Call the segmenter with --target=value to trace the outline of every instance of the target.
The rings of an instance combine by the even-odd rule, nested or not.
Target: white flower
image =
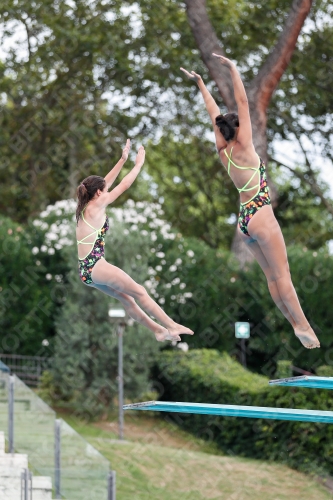
[[[171,272],[175,272],[177,270],[177,266],[175,265],[171,265],[169,269]]]
[[[180,289],[184,289],[186,286],[186,284],[184,283],[180,283],[179,287]]]
[[[190,258],[194,256],[194,252],[191,250],[189,250],[186,252],[187,254]]]
[[[38,247],[33,247],[32,250],[33,255],[36,255],[39,251]]]
[[[52,279],[52,275],[48,273],[49,274],[45,274],[47,275],[45,276],[47,280],[51,280]]]
[[[165,253],[161,252],[157,252],[156,255],[157,257],[161,258],[165,257]]]

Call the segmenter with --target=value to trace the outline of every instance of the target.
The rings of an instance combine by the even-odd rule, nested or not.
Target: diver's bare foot
[[[157,341],[161,342],[169,340],[170,341],[181,341],[179,334],[171,334],[166,328],[162,327],[155,332],[155,337]]]
[[[309,349],[318,348],[320,347],[320,343],[318,339],[310,325],[306,328],[304,328],[296,327],[294,330],[295,334],[299,339],[304,346],[305,347]]]
[[[194,333],[192,330],[182,325],[175,323],[174,324],[172,327],[168,327],[168,331],[169,331],[171,335],[179,335],[177,336],[184,334],[193,335]]]

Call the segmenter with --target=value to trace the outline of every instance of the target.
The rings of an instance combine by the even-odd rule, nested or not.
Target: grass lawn
[[[157,414],[125,412],[125,442],[117,442],[117,426],[116,415],[110,416],[108,421],[93,423],[84,423],[63,412],[57,413],[109,460],[117,475],[117,500],[202,500],[206,499],[231,500],[289,500],[293,498],[303,498],[307,500],[324,500],[332,499],[332,494],[312,478],[281,465],[253,460],[222,455],[213,444],[202,441],[179,429],[176,425],[167,422]]]

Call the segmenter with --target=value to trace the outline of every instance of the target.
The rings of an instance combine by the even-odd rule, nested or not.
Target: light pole
[[[118,419],[119,431],[119,440],[123,440],[124,428],[124,415],[123,406],[124,402],[123,389],[123,335],[126,324],[126,313],[124,309],[119,307],[110,307],[108,313],[109,317],[115,322],[117,326],[118,348],[118,393],[119,415]]]

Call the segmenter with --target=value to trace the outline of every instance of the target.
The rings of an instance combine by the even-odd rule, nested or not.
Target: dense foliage
[[[157,271],[154,279],[158,284],[156,291],[162,298],[165,310],[174,317],[194,330],[195,336],[186,339],[190,347],[201,348],[206,347],[239,354],[240,347],[234,333],[234,321],[248,321],[251,325],[251,337],[247,344],[247,360],[250,368],[257,372],[271,375],[275,373],[277,360],[291,360],[294,366],[313,371],[318,365],[331,363],[331,352],[332,344],[331,325],[333,321],[332,303],[333,293],[330,282],[333,271],[333,259],[325,249],[314,251],[298,246],[289,249],[289,262],[293,281],[305,313],[321,341],[322,350],[306,350],[295,336],[291,327],[274,303],[269,294],[266,279],[258,264],[254,263],[241,271],[231,252],[212,249],[207,245],[195,238],[186,238],[179,235],[173,240],[157,240],[159,253],[154,253],[153,267]],[[186,295],[179,298],[180,286]]]
[[[42,344],[43,340],[51,337],[54,333],[54,321],[66,293],[61,277],[68,271],[68,263],[59,258],[55,251],[48,253],[44,243],[44,231],[33,226],[20,225],[6,217],[0,217],[0,238],[1,242],[0,263],[0,305],[1,351],[5,353],[18,353],[28,355],[49,355],[49,351]],[[37,244],[42,250],[36,254]],[[55,279],[51,280],[52,273]]]
[[[0,204],[2,212],[21,223],[55,200],[73,196],[77,182],[89,173],[104,174],[120,154],[120,147],[129,133],[136,141],[151,139],[147,152],[148,173],[157,185],[149,189],[145,175],[132,191],[131,197],[138,200],[155,198],[163,203],[167,219],[185,234],[201,238],[213,247],[230,248],[232,229],[227,221],[235,221],[237,192],[231,185],[217,159],[211,139],[211,125],[195,86],[183,78],[178,66],[196,69],[208,80],[207,68],[203,65],[187,20],[184,4],[172,0],[135,2],[105,1],[11,1],[0,7],[0,22],[3,32],[4,52],[0,66],[1,99],[0,178]],[[333,105],[331,91],[332,44],[331,3],[325,0],[315,3],[300,37],[297,48],[271,104],[268,125],[270,154],[291,167],[299,166],[300,178],[284,169],[277,173],[287,172],[292,182],[278,185],[280,193],[278,216],[283,223],[289,244],[311,238],[311,248],[318,248],[332,236],[332,222],[325,205],[310,187],[309,179],[314,175],[326,199],[330,197],[317,174],[320,156],[331,162],[331,113]],[[279,36],[290,7],[290,1],[250,2],[229,0],[224,3],[209,0],[207,4],[210,20],[227,53],[238,62],[245,81],[252,80]],[[274,139],[285,139],[299,152],[296,163]],[[301,200],[297,200],[298,181],[302,189]]]
[[[313,371],[319,365],[331,364],[332,335],[330,331],[333,320],[331,304],[333,299],[329,284],[333,273],[333,259],[325,249],[313,251],[304,246],[295,246],[289,249],[289,260],[293,281],[306,314],[321,341],[322,349],[318,351],[304,349],[294,335],[291,327],[274,304],[268,292],[265,276],[256,263],[242,270],[229,251],[215,250],[198,238],[186,237],[173,230],[165,220],[160,205],[130,201],[122,208],[111,208],[109,214],[115,225],[106,235],[106,256],[109,261],[125,270],[146,288],[171,317],[193,329],[196,335],[184,338],[192,348],[212,348],[238,355],[240,347],[234,336],[234,321],[249,321],[251,325],[251,337],[247,345],[247,362],[252,371],[274,375],[278,360],[291,360],[294,366]],[[75,201],[63,201],[49,207],[23,231],[21,227],[6,218],[0,228],[3,235],[2,273],[0,282],[2,303],[1,320],[3,325],[2,352],[54,356],[55,323],[67,308],[76,307],[74,303],[88,304],[92,290],[81,286],[76,269],[75,243],[73,239],[75,224],[73,217]],[[26,277],[33,273],[18,294],[23,270]],[[48,347],[41,345],[44,339],[50,343]],[[73,324],[66,319],[69,329]]]

